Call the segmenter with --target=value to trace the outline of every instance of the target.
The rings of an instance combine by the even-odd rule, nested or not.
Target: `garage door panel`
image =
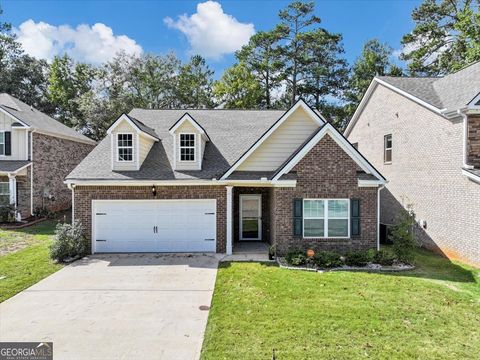
[[[95,201],[93,205],[94,213],[94,244],[96,252],[211,252],[216,251],[216,200],[150,200],[142,201],[122,200],[120,201]]]

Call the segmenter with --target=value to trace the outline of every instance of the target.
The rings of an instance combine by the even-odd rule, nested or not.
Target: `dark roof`
[[[357,171],[357,178],[360,180],[379,180],[372,174],[368,174],[362,171]]]
[[[450,111],[461,109],[480,93],[480,60],[456,72],[442,77],[401,77],[379,76],[378,79],[382,80],[434,106],[439,109],[446,109]]]
[[[143,123],[137,119],[133,117],[126,114],[125,114],[141,131],[155,138],[159,139],[158,135],[156,134],[155,130],[147,126]]]
[[[23,161],[17,160],[19,161],[13,160],[0,160],[0,172],[14,172],[28,164],[32,162],[29,161]]]
[[[154,144],[139,171],[111,171],[111,165],[110,134],[103,140],[99,144],[67,177],[67,179],[145,180],[150,179],[162,180],[205,179],[219,178],[286,112],[282,110],[156,110],[134,109],[129,113],[129,117],[136,119],[148,127],[154,130],[161,140]],[[210,140],[206,145],[202,166],[202,170],[190,171],[179,170],[175,171],[172,169],[173,159],[173,137],[168,131],[176,121],[183,116],[187,111],[208,133]]]
[[[95,143],[94,141],[54,119],[6,93],[0,93],[0,107],[18,120],[26,124],[31,128],[70,138],[85,142]]]

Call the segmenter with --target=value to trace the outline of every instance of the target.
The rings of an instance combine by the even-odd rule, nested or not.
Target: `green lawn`
[[[272,359],[272,349],[276,348],[276,359],[357,359],[362,358],[385,359],[478,359],[480,352],[480,270],[454,263],[426,251],[419,250],[414,271],[392,274],[381,274],[350,272],[315,273],[287,270],[259,263],[223,263],[219,271],[202,352],[202,359]]]
[[[13,244],[20,242],[22,243],[22,249],[0,256],[0,303],[28,287],[36,283],[40,280],[60,269],[62,265],[53,263],[49,257],[49,246],[52,240],[52,236],[54,232],[56,221],[46,221],[34,226],[18,230],[0,230],[0,249],[13,249]]]

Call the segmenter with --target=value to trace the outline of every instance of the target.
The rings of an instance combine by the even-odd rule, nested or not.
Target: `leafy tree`
[[[403,37],[402,42],[404,49],[401,57],[408,62],[408,67],[412,75],[424,75],[433,76],[446,74],[459,69],[472,62],[480,59],[478,48],[480,44],[479,34],[480,24],[478,12],[479,0],[424,0],[424,2],[411,13],[415,24],[413,31]]]
[[[279,28],[270,31],[257,33],[251,37],[248,44],[244,46],[236,54],[237,59],[244,64],[255,77],[262,88],[263,98],[262,104],[268,109],[272,107],[272,91],[280,85],[281,81],[281,70],[284,65],[280,57],[279,41],[281,40],[281,32]],[[255,104],[256,108],[261,104]]]
[[[348,102],[346,106],[347,114],[352,115],[358,105],[371,82],[374,77],[387,75],[396,76],[402,76],[402,70],[389,60],[393,50],[387,45],[382,43],[376,39],[372,39],[365,43],[360,57],[358,58],[353,66],[348,88],[345,93],[345,97]]]
[[[23,55],[13,60],[9,70],[2,78],[0,86],[0,92],[5,92],[10,94],[41,111],[52,115],[54,111],[52,104],[48,101],[47,94],[49,64],[44,60],[38,60],[28,55]]]
[[[149,109],[157,109],[172,108],[176,107],[178,103],[176,98],[177,76],[179,70],[180,62],[174,54],[171,53],[165,56],[146,55],[136,58],[128,66],[129,75],[127,79],[128,83],[128,88],[134,106]]]
[[[176,89],[177,93],[177,99],[179,107],[188,108],[212,108],[214,105],[212,93],[213,83],[213,78],[214,71],[211,70],[206,63],[205,59],[199,55],[196,55],[191,57],[190,61],[186,64],[181,66],[178,77],[178,81]]]
[[[134,99],[129,88],[129,80],[131,66],[133,59],[122,52],[115,56],[112,60],[103,65],[97,70],[94,85],[91,90],[83,94],[78,100],[79,109],[84,115],[84,121],[80,127],[85,134],[95,140],[102,140],[106,134],[106,131],[113,121],[122,113],[126,113],[136,106]]]
[[[23,55],[23,51],[20,44],[16,40],[16,36],[12,32],[12,25],[9,23],[0,21],[0,74],[4,75],[3,74],[6,69],[7,69],[13,60]],[[0,7],[0,18],[3,14],[3,11]]]
[[[312,26],[320,23],[320,18],[314,15],[314,2],[303,3],[305,2],[295,1],[288,5],[285,9],[280,11],[279,15],[281,22],[279,26],[279,30],[282,34],[282,38],[285,40],[285,44],[281,47],[282,57],[285,64],[283,71],[284,79],[287,81],[290,94],[290,106],[297,100],[298,92],[298,85],[303,81],[302,74],[304,73],[307,62],[308,64],[306,53],[312,37],[308,36],[308,32]]]
[[[264,95],[263,91],[260,84],[254,75],[244,63],[238,63],[227,69],[223,74],[220,80],[215,82],[214,87],[214,93],[218,100],[225,109],[247,109],[258,108]]]
[[[85,120],[79,108],[78,99],[92,88],[92,84],[95,74],[95,69],[89,65],[76,62],[66,54],[61,57],[56,56],[52,62],[48,80],[48,99],[55,108],[55,117],[64,124],[78,128],[83,124]]]

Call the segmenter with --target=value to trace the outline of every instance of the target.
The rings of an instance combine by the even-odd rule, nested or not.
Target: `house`
[[[480,61],[454,73],[440,78],[394,77],[375,77],[344,133],[352,143],[358,144],[358,149],[388,178],[388,184],[381,194],[381,224],[392,225],[399,209],[411,204],[419,224],[419,237],[425,246],[443,253],[449,257],[480,265]]]
[[[91,242],[91,252],[214,252],[231,254],[236,242],[262,241],[274,244],[281,255],[293,247],[343,251],[376,248],[378,240],[378,213],[377,192],[386,180],[340,133],[317,112],[300,100],[287,111],[265,110],[154,110],[135,109],[119,117],[108,130],[108,135],[65,179],[74,194],[74,218],[82,223]]]
[[[43,208],[53,211],[68,209],[71,205],[71,193],[63,182],[65,177],[95,147],[95,142],[8,94],[2,93],[0,97],[0,203],[4,205],[13,204],[17,211],[17,218],[25,218],[31,216],[36,209]]]

